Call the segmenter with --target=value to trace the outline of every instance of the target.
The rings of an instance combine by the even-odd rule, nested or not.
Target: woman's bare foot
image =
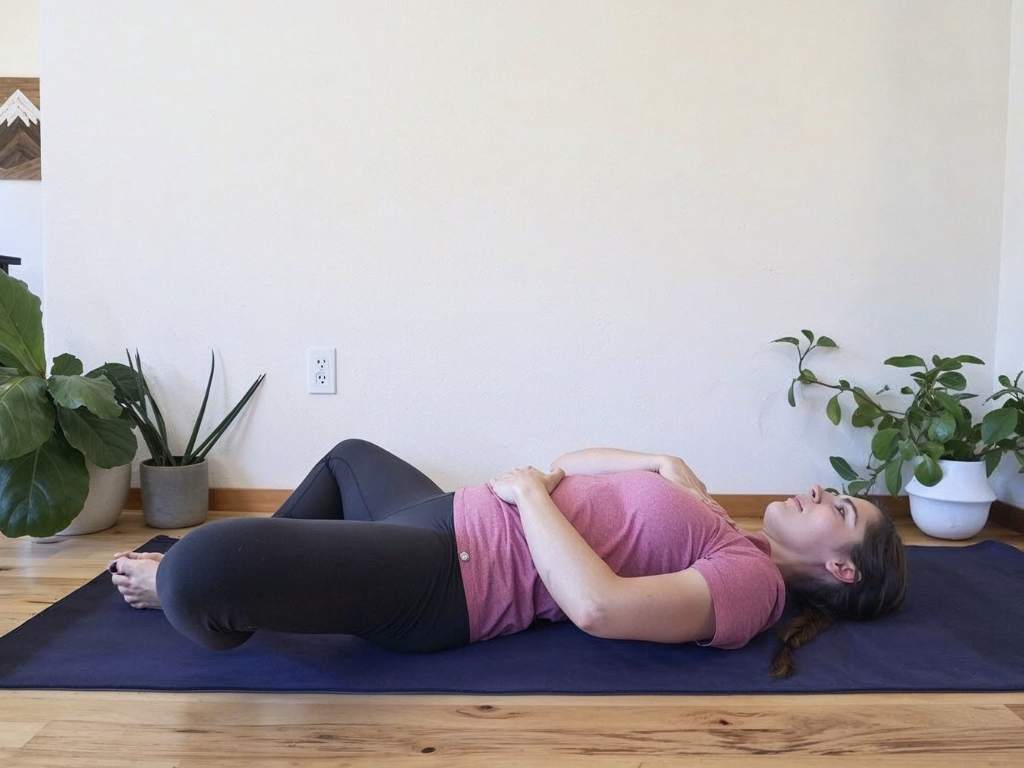
[[[155,579],[157,570],[164,555],[160,553],[119,552],[115,555],[115,559],[108,565],[108,569],[113,573],[112,580],[129,605],[138,609],[162,609],[156,590]]]

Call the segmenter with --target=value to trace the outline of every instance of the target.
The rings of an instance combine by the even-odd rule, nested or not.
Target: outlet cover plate
[[[307,364],[308,392],[312,394],[336,394],[335,357],[335,348],[317,347],[308,348]]]

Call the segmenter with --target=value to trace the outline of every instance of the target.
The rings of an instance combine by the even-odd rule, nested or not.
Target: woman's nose
[[[821,486],[816,484],[811,487],[810,492],[811,497],[814,503],[817,503],[821,501],[823,490]]]

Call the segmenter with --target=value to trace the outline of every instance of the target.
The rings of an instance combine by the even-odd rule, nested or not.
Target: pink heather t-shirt
[[[711,641],[699,643],[726,649],[739,648],[780,619],[785,603],[785,585],[780,572],[771,560],[769,543],[763,535],[743,533],[718,504],[705,502],[654,472],[635,471],[615,474],[566,476],[550,496],[557,507],[600,557],[618,576],[629,577],[664,574],[695,568],[707,582],[714,605],[717,631]],[[454,526],[473,642],[524,630],[536,619],[559,621],[567,619],[545,587],[532,560],[517,508],[504,502],[487,485],[459,487],[454,495]]]

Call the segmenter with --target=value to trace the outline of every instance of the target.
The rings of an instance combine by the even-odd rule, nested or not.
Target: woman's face
[[[845,556],[852,546],[863,541],[866,529],[879,521],[882,514],[878,508],[866,500],[828,493],[818,485],[813,485],[809,492],[769,504],[764,512],[763,531],[813,569],[819,564],[826,566],[839,580],[852,581],[853,577],[847,578],[828,565],[832,561]]]

